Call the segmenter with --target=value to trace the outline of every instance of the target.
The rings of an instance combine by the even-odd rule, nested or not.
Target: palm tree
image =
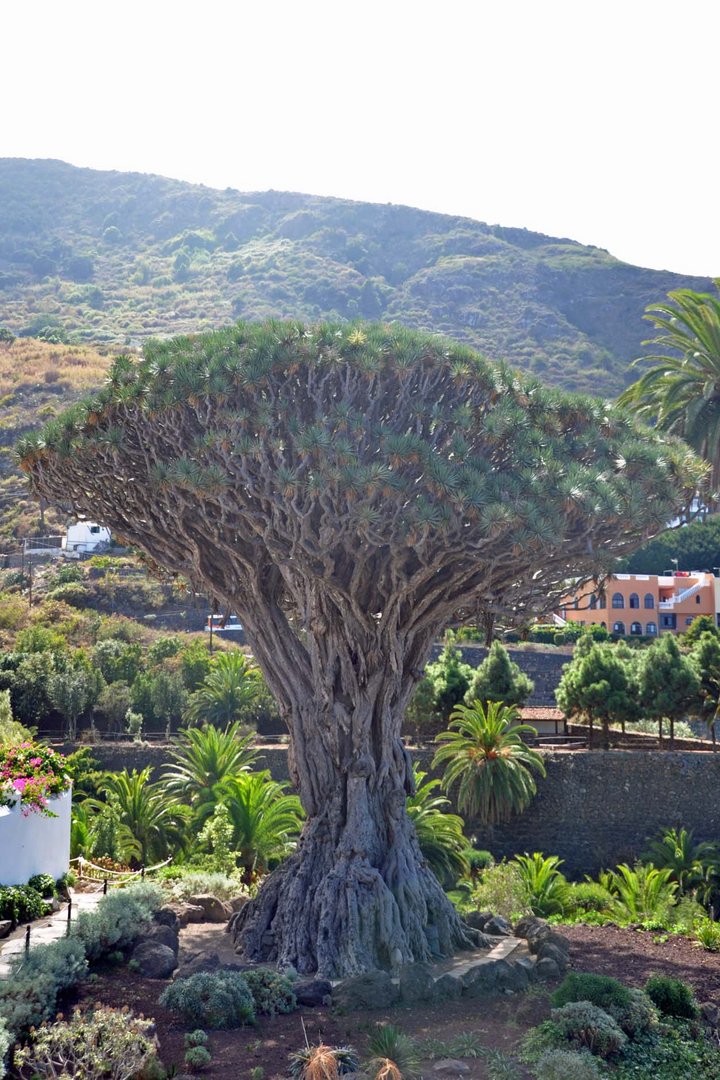
[[[407,798],[406,807],[408,815],[413,823],[422,853],[433,872],[445,887],[453,888],[458,879],[470,870],[465,852],[469,843],[463,833],[463,819],[445,810],[451,802],[445,797],[434,792],[440,785],[440,780],[434,779],[424,782],[427,774],[414,767],[415,793]]]
[[[514,814],[525,810],[536,792],[533,770],[545,777],[545,768],[540,754],[524,745],[523,736],[536,733],[531,726],[518,723],[519,714],[516,707],[494,702],[483,703],[476,701],[471,705],[458,705],[451,715],[449,729],[437,736],[436,741],[440,744],[433,761],[433,767],[446,764],[441,786],[447,791],[458,784],[457,806],[463,814],[490,826],[508,820]]]
[[[184,830],[183,807],[167,796],[163,784],[150,782],[151,768],[147,767],[141,771],[106,773],[104,787],[106,795],[114,800],[119,818],[118,848],[122,859],[144,865],[166,858],[182,842]],[[86,801],[99,811],[105,805],[97,800]]]
[[[212,660],[210,669],[201,686],[191,697],[185,715],[189,723],[200,724],[206,723],[225,726],[241,719],[262,691],[263,686],[262,677],[258,668],[250,664],[245,656],[237,650],[218,654]]]
[[[643,344],[654,346],[656,351],[635,361],[654,365],[621,395],[619,403],[631,406],[638,415],[657,424],[662,429],[682,437],[712,465],[711,488],[716,493],[720,484],[720,299],[710,294],[684,289],[668,293],[668,302],[648,306],[645,316],[660,333]]]
[[[200,824],[213,813],[216,805],[223,799],[222,788],[223,782],[247,772],[258,758],[258,751],[251,745],[253,735],[240,736],[240,724],[236,722],[222,730],[210,725],[199,728],[189,728],[173,741],[173,748],[170,753],[173,764],[165,773],[161,781],[167,795],[191,807],[195,822]]]
[[[268,770],[255,773],[243,773],[227,777],[220,786],[220,796],[229,813],[233,829],[232,847],[237,852],[239,864],[243,870],[246,880],[250,881],[279,861],[292,850],[300,830],[304,814],[298,796],[285,794],[288,785],[273,781]]]

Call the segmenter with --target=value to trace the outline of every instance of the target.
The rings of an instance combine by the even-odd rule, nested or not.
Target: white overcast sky
[[[690,274],[720,276],[720,218],[717,205],[720,4],[715,0],[680,4],[666,0],[434,0],[365,0],[227,1],[138,0],[6,0],[0,7],[0,156],[56,158],[92,168],[142,171],[249,192],[270,188],[410,205],[563,236],[606,248],[627,262]]]

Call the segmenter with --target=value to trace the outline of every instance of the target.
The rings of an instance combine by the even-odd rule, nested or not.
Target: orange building
[[[591,582],[565,597],[556,615],[563,621],[577,622],[587,625],[601,625],[611,633],[627,636],[655,636],[663,632],[684,633],[695,618],[701,615],[710,616],[716,625],[720,625],[720,579],[707,572],[677,571],[664,575],[618,574],[606,579],[602,591]]]

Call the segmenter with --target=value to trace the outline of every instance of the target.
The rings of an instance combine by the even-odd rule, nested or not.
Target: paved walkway
[[[30,948],[57,940],[65,936],[67,932],[68,910],[67,905],[63,904],[58,912],[31,923]],[[0,979],[7,978],[11,972],[11,959],[25,950],[26,928],[27,924],[21,924],[10,936],[0,942]],[[72,903],[72,922],[80,912],[94,910],[102,897],[102,891],[94,892],[77,892],[71,889]]]

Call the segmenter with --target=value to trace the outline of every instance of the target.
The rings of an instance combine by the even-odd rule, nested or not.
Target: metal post
[[[28,953],[30,948],[30,943],[31,927],[29,924],[26,928],[25,941],[25,950],[26,954]]]
[[[145,868],[144,863],[141,868],[141,880],[145,881]]]
[[[70,897],[68,901],[67,922],[67,934],[69,935],[70,931],[72,914],[72,898]]]
[[[108,879],[106,876],[103,883],[103,895],[106,896],[108,891]]]

